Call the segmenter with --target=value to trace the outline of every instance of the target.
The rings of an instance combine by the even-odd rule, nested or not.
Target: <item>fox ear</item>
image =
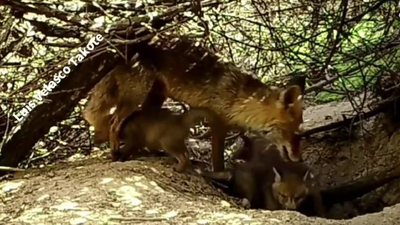
[[[251,141],[249,137],[241,133],[239,136],[243,141],[243,147],[248,147],[248,149],[251,145]]]
[[[304,175],[303,180],[303,181],[307,181],[310,177],[310,179],[314,179],[314,174],[311,174],[313,173],[309,170],[308,169]]]
[[[274,168],[276,167],[272,167],[273,171],[275,175],[275,182],[277,183],[281,182],[281,176],[277,170]]]
[[[316,185],[316,181],[314,173],[310,170],[312,169],[308,169],[305,174],[303,178],[303,181],[308,183],[310,186],[314,186]]]
[[[303,109],[302,108],[303,98],[305,92],[306,80],[306,76],[302,75],[298,75],[293,77],[289,80],[287,84],[287,88],[283,90],[280,94],[279,101],[283,104],[285,109],[289,109],[290,110],[294,108],[296,114],[299,110]]]
[[[279,100],[283,105],[286,110],[295,110],[295,112],[298,112],[298,110],[302,110],[302,106],[303,98],[302,92],[300,87],[296,85],[292,85],[294,86],[290,86],[282,91],[281,92],[279,98]]]
[[[296,75],[298,76],[294,76],[287,82],[287,86],[291,86],[295,85],[299,86],[299,87],[301,90],[302,95],[304,95],[306,83],[306,76],[304,75]]]

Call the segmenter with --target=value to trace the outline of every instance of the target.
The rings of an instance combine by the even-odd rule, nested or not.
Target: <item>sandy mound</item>
[[[121,224],[236,224],[277,224],[281,225],[340,224],[377,224],[381,225],[400,224],[400,204],[386,209],[381,212],[357,217],[349,220],[331,220],[316,218],[308,218],[296,212],[280,211],[245,210],[236,204],[236,200],[228,197],[208,184],[201,178],[194,174],[176,174],[171,168],[174,161],[169,159],[147,159],[143,161],[138,160],[122,163],[110,163],[107,152],[103,152],[103,157],[65,164],[60,164],[51,169],[33,170],[27,173],[19,174],[16,179],[0,182],[1,195],[0,218],[1,224]],[[307,152],[308,158],[315,163],[316,167],[328,175],[323,177],[323,183],[327,185],[353,179],[365,166],[369,160],[394,165],[392,161],[379,160],[354,156],[343,159],[340,147],[330,145],[337,150],[336,154],[332,153],[336,158],[325,152],[322,158],[314,157],[317,151],[323,150],[329,152],[326,147],[316,147],[312,146]],[[337,119],[341,114],[334,105],[328,105],[324,108],[319,106],[305,115],[309,127],[320,126],[316,118],[325,123]],[[400,134],[398,131],[396,135],[385,141],[388,146],[398,144],[400,139]],[[359,146],[364,140],[355,140],[350,145]],[[327,169],[327,160],[321,160],[329,156],[332,165]],[[340,175],[339,169],[346,170],[346,176]],[[343,168],[344,162],[356,166]],[[384,147],[391,151],[399,148],[393,147]],[[382,142],[382,137],[377,137],[381,141],[373,143],[378,144]],[[356,154],[363,155],[364,151],[360,151]],[[344,149],[350,148],[348,142]],[[398,157],[394,159],[399,162]]]

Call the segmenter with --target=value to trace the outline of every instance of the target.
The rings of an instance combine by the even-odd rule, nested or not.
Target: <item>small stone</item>
[[[248,201],[245,197],[244,200],[243,198],[241,203],[244,208],[249,209],[251,205],[250,204],[249,199]]]
[[[78,218],[74,218],[70,220],[70,224],[73,225],[77,225],[84,224],[88,221],[84,218],[80,218],[82,217]]]
[[[113,182],[113,178],[105,178],[99,183],[102,184],[106,184],[111,182],[112,180]]]
[[[206,220],[197,220],[197,223],[200,224],[207,224],[210,222]]]
[[[50,208],[55,209],[61,211],[75,210],[77,208],[78,204],[79,203],[71,202],[65,202],[61,203],[61,204],[57,206],[53,206]]]
[[[225,207],[230,207],[231,206],[230,203],[224,200],[222,200],[221,203],[222,206]]]
[[[39,200],[39,202],[49,198],[49,196],[50,195],[46,194],[42,196],[37,199],[38,202]]]
[[[172,218],[177,216],[178,214],[178,212],[174,211],[170,211],[172,212],[169,212],[163,215],[163,217],[168,218]]]
[[[112,202],[111,205],[116,208],[119,208],[121,204],[116,202]]]
[[[149,215],[154,215],[160,213],[156,210],[146,210],[145,213]]]
[[[6,182],[3,186],[2,184],[2,188],[1,188],[3,192],[10,192],[14,191],[22,186],[23,182]]]

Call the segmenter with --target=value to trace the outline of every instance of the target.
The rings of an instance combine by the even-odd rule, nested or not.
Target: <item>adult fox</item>
[[[219,129],[212,129],[212,163],[214,171],[224,171],[224,141],[228,130],[235,127],[263,132],[267,138],[275,143],[286,160],[298,161],[302,159],[300,150],[302,115],[302,98],[305,87],[305,77],[299,77],[291,80],[286,88],[279,88],[263,84],[260,80],[242,72],[232,64],[223,62],[210,51],[193,43],[185,38],[157,37],[150,43],[137,47],[138,56],[135,65],[120,65],[96,85],[83,112],[83,117],[95,128],[95,142],[99,144],[109,140],[112,150],[119,147],[118,135],[122,122],[134,111],[138,109],[138,105],[142,103],[142,108],[160,108],[166,98],[184,102],[193,107],[203,107],[211,109],[221,117],[222,123],[215,127]],[[110,109],[116,107],[116,111],[110,114]]]

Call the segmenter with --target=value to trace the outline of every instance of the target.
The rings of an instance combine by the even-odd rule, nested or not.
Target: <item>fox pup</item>
[[[246,199],[250,204],[251,208],[261,208],[269,210],[287,209],[296,210],[297,208],[308,195],[308,189],[307,185],[308,179],[313,176],[308,170],[304,171],[305,167],[300,167],[301,171],[294,172],[289,170],[281,165],[267,164],[263,162],[251,161],[234,165],[233,169],[220,172],[212,172],[197,170],[203,176],[214,180],[227,181],[230,185],[232,194],[238,197]],[[265,154],[269,157],[275,158],[277,154]],[[270,149],[268,153],[279,150],[274,150]]]
[[[138,149],[146,147],[151,151],[158,150],[163,150],[178,160],[178,165],[174,169],[178,172],[183,172],[191,165],[187,155],[187,149],[185,143],[185,139],[190,135],[190,128],[203,118],[205,118],[209,121],[211,129],[215,129],[219,117],[212,111],[205,108],[193,108],[182,114],[175,113],[166,109],[151,110],[147,111],[143,110],[133,112],[124,122],[122,128],[120,135],[120,138],[124,141],[125,145],[123,148],[112,151],[112,157],[114,161],[119,160],[124,161],[128,159],[130,155],[134,154]]]
[[[307,166],[301,162],[290,162],[284,160],[281,156],[279,151],[275,145],[265,145],[266,149],[262,149],[260,143],[252,145],[262,151],[259,158],[254,158],[239,164],[235,164],[233,169],[220,172],[212,172],[197,170],[203,176],[214,180],[227,181],[231,189],[232,194],[236,196],[247,200],[252,208],[261,208],[269,210],[277,210],[281,209],[294,210],[298,210],[304,200],[311,197],[314,202],[314,208],[318,215],[322,216],[325,214],[321,199],[318,190],[315,186],[315,180],[314,176]],[[266,140],[265,144],[269,144]]]
[[[302,202],[308,197],[310,191],[308,183],[310,178],[314,178],[310,171],[307,170],[301,178],[300,174],[289,171],[282,170],[280,173],[275,167],[272,167],[275,176],[272,185],[267,183],[267,184],[264,188],[266,189],[264,199],[265,197],[265,208],[272,210],[280,209],[289,210],[296,210],[300,207]],[[271,192],[267,191],[271,188]]]

